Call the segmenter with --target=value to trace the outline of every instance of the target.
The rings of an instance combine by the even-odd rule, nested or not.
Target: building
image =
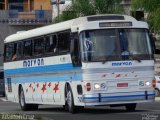
[[[65,0],[65,3],[64,4],[53,4],[53,18],[55,18],[56,16],[58,16],[58,5],[59,5],[59,12],[61,15],[62,11],[64,11],[69,6],[72,4],[72,0]],[[54,0],[53,0],[54,1]],[[56,1],[56,0],[55,1]],[[58,1],[58,0],[57,0]]]
[[[50,0],[1,0],[0,5],[0,32],[0,43],[1,41],[0,48],[0,69],[4,68],[3,67],[3,52],[4,46],[3,42],[6,37],[17,32],[18,31],[25,31],[30,29],[34,29],[34,28],[43,26],[52,23],[52,7],[50,3]]]
[[[42,9],[45,10],[51,10],[52,8],[52,6],[50,4],[50,0],[1,0],[0,5],[0,10],[17,10],[22,12],[27,11],[27,12],[30,11]]]
[[[122,0],[121,4],[123,7],[126,14],[129,15],[131,14],[131,0]]]

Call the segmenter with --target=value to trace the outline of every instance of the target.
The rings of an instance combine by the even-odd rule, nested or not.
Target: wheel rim
[[[71,91],[68,91],[67,94],[67,100],[66,100],[69,107],[70,109],[72,105],[72,98]]]
[[[22,108],[24,106],[25,102],[24,93],[22,89],[20,96],[20,101]]]

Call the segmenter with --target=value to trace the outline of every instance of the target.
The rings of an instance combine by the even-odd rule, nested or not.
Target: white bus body
[[[31,109],[36,109],[39,104],[45,104],[64,105],[70,112],[74,112],[78,106],[115,105],[125,105],[128,110],[134,110],[136,106],[136,103],[150,102],[154,100],[155,95],[152,83],[154,79],[154,59],[153,59],[151,42],[148,33],[148,27],[147,23],[135,20],[134,18],[124,15],[99,15],[97,16],[91,16],[83,17],[68,21],[43,27],[12,35],[5,39],[5,61],[4,66],[6,95],[9,101],[19,102],[23,110]],[[56,44],[52,54],[47,54],[46,50],[51,39],[56,39]],[[20,57],[15,60],[11,59],[15,50],[19,51]],[[69,42],[69,51],[63,52],[57,47],[62,45],[65,49]],[[69,41],[61,43],[60,38],[65,39],[68,34],[70,36]],[[37,55],[38,49],[42,48],[45,49],[43,53]],[[60,35],[64,31],[70,31],[66,36]],[[44,44],[40,44],[40,39],[42,40]],[[27,53],[30,49],[31,45],[31,53]],[[113,50],[111,49],[114,48],[113,53],[108,53]],[[58,53],[54,52],[58,48]],[[121,55],[122,50],[126,50]],[[9,50],[13,51],[10,54]],[[31,55],[26,57],[27,54]],[[106,41],[110,41],[107,44]],[[113,44],[112,41],[116,41]],[[27,43],[26,41],[31,41]]]

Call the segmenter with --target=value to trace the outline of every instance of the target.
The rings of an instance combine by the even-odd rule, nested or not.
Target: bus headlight
[[[100,90],[100,84],[99,83],[95,83],[94,86],[95,91],[96,90]]]
[[[106,84],[104,83],[95,83],[94,85],[94,89],[97,90],[105,90],[106,88]]]
[[[146,87],[150,87],[151,86],[151,82],[147,81],[139,81],[139,87],[143,87],[142,88]]]
[[[152,84],[148,81],[145,82],[146,86],[150,86]]]

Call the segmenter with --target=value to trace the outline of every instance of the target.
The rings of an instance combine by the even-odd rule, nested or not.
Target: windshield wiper
[[[125,52],[122,52],[121,56],[122,54],[122,59],[123,57],[126,61],[127,59],[130,60],[135,60],[139,62],[141,62],[141,58],[140,60],[137,56],[136,58],[135,55],[134,55],[128,51],[123,51]]]
[[[102,64],[105,64],[108,60],[107,59],[107,55],[106,57],[105,55],[104,60],[102,60]]]
[[[135,60],[139,62],[141,62],[141,59],[135,56],[133,56],[133,60]]]

